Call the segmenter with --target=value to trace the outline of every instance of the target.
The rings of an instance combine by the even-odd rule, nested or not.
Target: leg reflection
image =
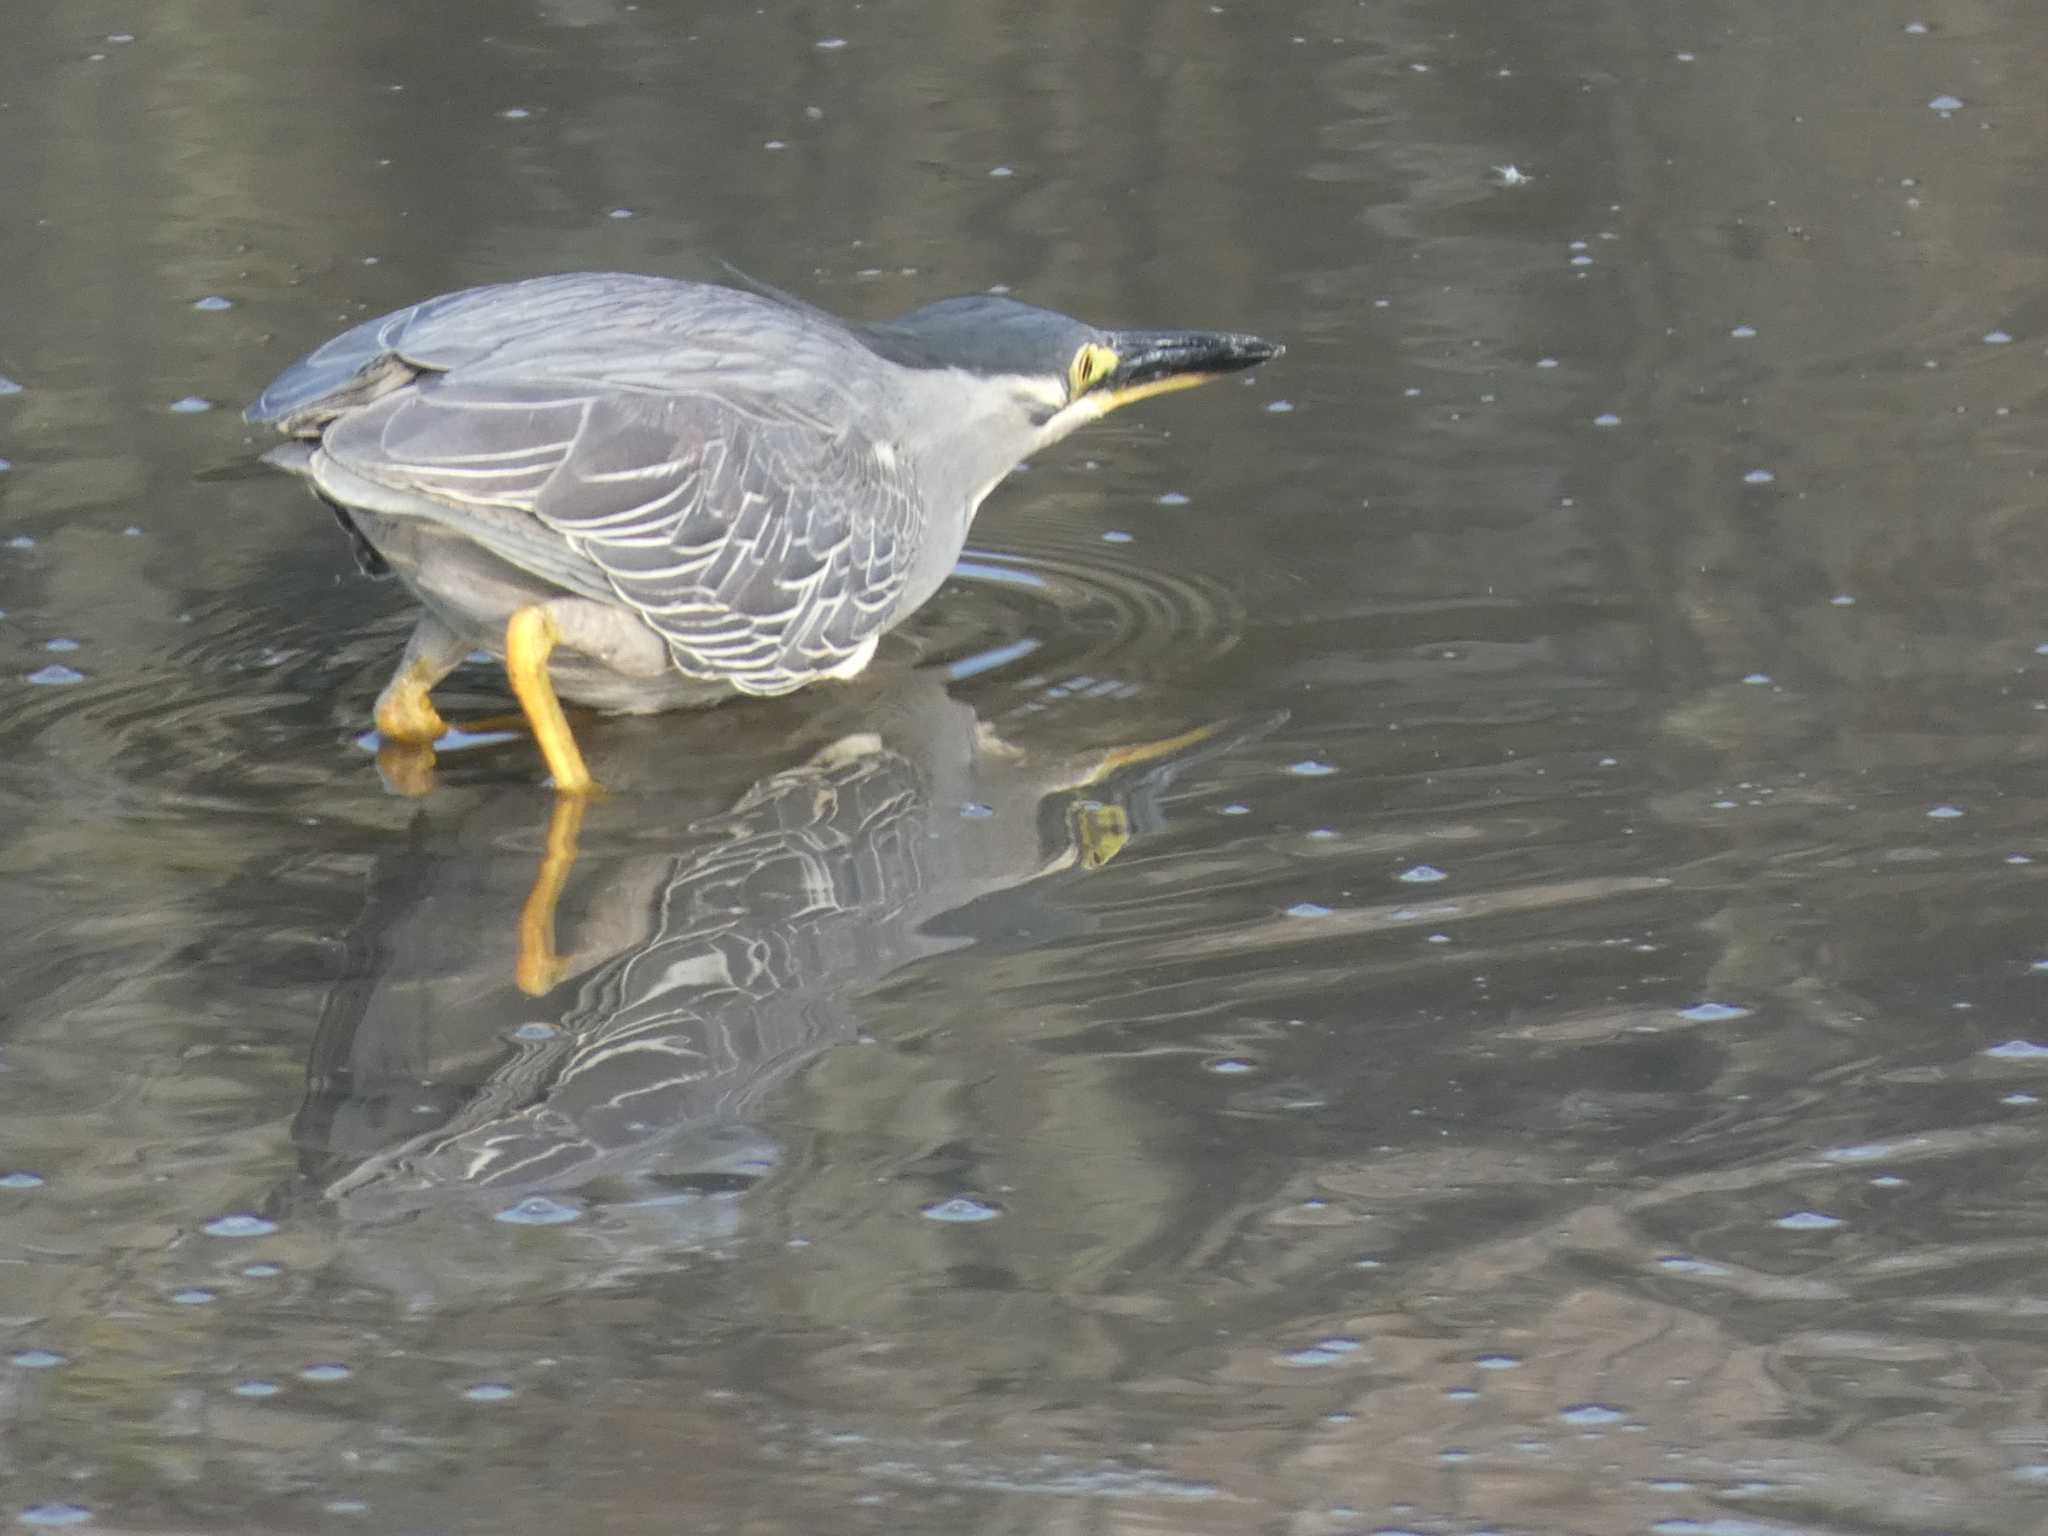
[[[556,950],[556,909],[577,857],[578,839],[588,802],[584,795],[555,796],[540,867],[519,919],[519,940],[515,979],[520,990],[531,996],[545,995],[560,981],[568,966]]]

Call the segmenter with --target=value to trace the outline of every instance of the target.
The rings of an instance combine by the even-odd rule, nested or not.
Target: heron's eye
[[[1101,383],[1114,371],[1119,361],[1117,354],[1108,347],[1090,342],[1081,347],[1071,363],[1069,373],[1070,398],[1078,398]]]

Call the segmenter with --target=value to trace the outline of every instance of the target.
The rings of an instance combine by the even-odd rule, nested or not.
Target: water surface
[[[561,3],[28,8],[0,62],[0,639],[0,892],[0,1474],[10,1520],[138,1531],[1370,1532],[2020,1532],[2038,1528],[2048,1467],[2042,751],[2044,732],[2039,24],[2027,7],[1688,5],[688,6]],[[348,322],[446,288],[558,269],[617,268],[720,279],[723,262],[863,318],[990,285],[1106,323],[1228,325],[1289,343],[1275,366],[1120,416],[1032,464],[990,499],[962,573],[852,687],[587,731],[609,798],[565,826],[516,734],[443,753],[430,795],[394,794],[361,737],[409,618],[294,484],[254,472],[238,408],[283,364]],[[502,713],[502,681],[474,667],[445,691],[451,719]]]

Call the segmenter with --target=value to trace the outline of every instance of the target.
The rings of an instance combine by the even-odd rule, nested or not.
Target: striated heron
[[[1262,363],[1282,348],[1247,334],[1104,329],[995,294],[947,299],[881,324],[848,323],[789,296],[631,274],[569,274],[472,289],[427,300],[344,332],[283,372],[244,414],[291,439],[264,457],[306,480],[350,532],[365,570],[396,573],[425,609],[374,715],[387,742],[430,744],[446,730],[429,694],[472,650],[499,656],[558,790],[575,794],[593,786],[556,694],[605,710],[644,712],[745,694],[779,695],[821,678],[853,678],[869,663],[881,635],[932,597],[953,566],[982,499],[1021,459],[1122,405]]]

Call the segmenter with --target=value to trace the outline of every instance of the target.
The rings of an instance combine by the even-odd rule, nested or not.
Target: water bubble
[[[1829,601],[1832,606],[1843,607],[1854,606],[1857,600],[1853,595],[1842,593],[1831,597]]]
[[[1323,761],[1311,758],[1302,760],[1290,765],[1286,771],[1293,775],[1303,777],[1322,777],[1334,774],[1338,771],[1333,765]]]
[[[1425,863],[1416,865],[1401,872],[1396,878],[1399,882],[1413,884],[1429,884],[1441,882],[1449,877],[1445,871]]]
[[[1965,105],[1961,99],[1949,94],[1941,94],[1929,100],[1926,106],[1931,110],[1946,115],[1962,109]]]
[[[1255,1072],[1257,1068],[1255,1063],[1241,1058],[1224,1058],[1205,1063],[1206,1070],[1219,1075],[1241,1075]]]
[[[1295,408],[1291,401],[1283,399],[1277,399],[1266,404],[1264,410],[1269,413],[1276,414],[1283,414],[1292,412]]]
[[[274,1278],[282,1275],[283,1270],[280,1265],[268,1262],[256,1262],[243,1267],[241,1273],[246,1277],[256,1279]]]
[[[52,1369],[67,1363],[67,1356],[37,1347],[18,1352],[10,1357],[10,1363],[20,1368],[34,1370]]]
[[[1621,419],[1616,413],[1604,413],[1593,418],[1593,425],[1600,427],[1611,427],[1619,425]]]
[[[3,457],[0,457],[0,473],[4,473],[10,471],[13,466],[11,461]]]
[[[1824,1231],[1836,1229],[1846,1224],[1842,1219],[1819,1212],[1802,1210],[1790,1213],[1775,1220],[1772,1225],[1785,1230],[1798,1231]]]
[[[68,653],[75,652],[81,648],[81,643],[73,639],[59,637],[45,643],[44,648],[47,652]]]
[[[503,1223],[518,1225],[548,1226],[574,1222],[584,1213],[581,1204],[556,1200],[546,1196],[535,1195],[494,1213],[494,1219]]]
[[[476,1402],[497,1402],[506,1400],[516,1395],[516,1390],[512,1385],[501,1382],[487,1382],[473,1385],[465,1389],[462,1394],[465,1399]]]
[[[7,547],[18,550],[26,550],[35,548],[37,542],[34,537],[27,535],[14,535],[7,540]]]
[[[202,397],[194,396],[186,396],[172,402],[168,407],[171,412],[181,414],[196,414],[213,410],[213,402]]]
[[[1692,1022],[1708,1023],[1733,1021],[1751,1016],[1752,1010],[1741,1006],[1709,1001],[1678,1010],[1678,1016]]]
[[[1298,918],[1319,918],[1331,915],[1332,909],[1318,903],[1303,901],[1285,908],[1285,915]]]
[[[1982,1054],[1996,1059],[2030,1061],[2048,1059],[2048,1045],[2043,1045],[2027,1040],[2016,1038],[1983,1050]]]
[[[2014,338],[2006,331],[1999,329],[1994,329],[1983,336],[1982,341],[1988,345],[2001,345],[2010,344]]]
[[[1927,23],[1920,21],[1913,21],[1905,24],[1902,30],[1910,35],[1927,35],[1930,29]]]
[[[932,1203],[921,1208],[920,1214],[933,1221],[956,1224],[976,1224],[996,1219],[1003,1214],[1000,1206],[967,1196],[955,1196],[945,1200]]]
[[[43,1176],[26,1170],[12,1170],[0,1175],[0,1189],[11,1190],[25,1190],[42,1187],[46,1182]]]
[[[1355,1338],[1333,1337],[1281,1356],[1282,1362],[1290,1366],[1304,1368],[1322,1367],[1334,1364],[1357,1352],[1361,1346]]]
[[[1624,1414],[1615,1408],[1595,1403],[1585,1403],[1570,1406],[1560,1412],[1560,1418],[1566,1423],[1578,1426],[1597,1426],[1615,1423],[1623,1420]]]
[[[2041,1100],[2035,1095],[2030,1093],[2016,1091],[2001,1097],[2000,1102],[2009,1106],[2022,1107],[2038,1104]]]
[[[207,1235],[225,1238],[248,1238],[268,1235],[278,1230],[278,1223],[253,1213],[234,1213],[217,1218],[207,1223],[202,1229]]]
[[[1740,681],[1747,686],[1770,686],[1774,680],[1769,674],[1761,672],[1753,672],[1744,676]]]
[[[1156,500],[1157,505],[1175,507],[1188,505],[1191,499],[1184,493],[1176,491],[1170,491],[1159,495]]]
[[[502,110],[497,114],[502,120],[517,121],[528,119],[532,115],[530,109],[522,107],[511,107]]]
[[[614,220],[629,220],[635,217],[635,210],[624,207],[619,207],[608,211],[607,218]]]
[[[1739,339],[1754,339],[1758,334],[1757,327],[1745,323],[1736,325],[1729,333],[1732,338]]]
[[[1478,1369],[1499,1371],[1519,1368],[1523,1363],[1518,1357],[1502,1354],[1491,1354],[1478,1357],[1473,1363]]]
[[[1012,177],[1015,173],[1013,168],[1007,165],[999,165],[989,170],[988,175],[992,178],[1002,179]]]
[[[18,382],[0,374],[0,396],[7,396],[22,393],[24,386]]]
[[[217,1299],[217,1293],[207,1289],[195,1287],[186,1287],[172,1293],[170,1299],[175,1305],[194,1306],[210,1304]]]
[[[787,148],[786,142],[778,139],[772,139],[764,142],[763,149],[770,151],[781,151]]]
[[[1534,366],[1540,370],[1549,370],[1558,368],[1561,364],[1557,358],[1546,356],[1537,360]]]
[[[1132,542],[1134,537],[1131,533],[1120,530],[1107,530],[1100,536],[1103,542],[1115,544],[1127,544]]]
[[[1726,1267],[1685,1255],[1670,1255],[1659,1258],[1656,1262],[1659,1268],[1673,1273],[1704,1276],[1722,1276],[1729,1273]]]
[[[848,41],[842,37],[833,36],[821,39],[814,45],[817,49],[827,51],[834,51],[845,48]]]
[[[1776,478],[1775,474],[1767,469],[1757,468],[1746,472],[1743,477],[1744,483],[1752,485],[1761,485],[1773,483]]]
[[[554,1038],[561,1032],[556,1026],[545,1021],[526,1021],[508,1031],[509,1038],[517,1042],[526,1043],[543,1042]]]
[[[234,308],[234,301],[222,295],[206,295],[193,302],[192,308],[206,312],[222,312]]]
[[[1955,819],[1961,817],[1966,813],[1960,808],[1952,805],[1943,804],[1935,807],[1926,812],[1927,817],[1934,819]]]
[[[338,1362],[323,1362],[306,1366],[299,1371],[300,1378],[309,1382],[320,1383],[330,1383],[345,1380],[352,1376],[353,1372],[349,1366]]]
[[[247,1380],[236,1384],[231,1390],[235,1396],[251,1399],[265,1399],[278,1395],[282,1388],[278,1383],[265,1380]]]
[[[21,1524],[48,1528],[78,1526],[92,1520],[92,1512],[86,1507],[63,1502],[49,1501],[24,1508],[17,1517]]]
[[[41,686],[66,686],[85,682],[86,675],[70,667],[59,664],[51,664],[25,676],[24,680],[31,684]]]

